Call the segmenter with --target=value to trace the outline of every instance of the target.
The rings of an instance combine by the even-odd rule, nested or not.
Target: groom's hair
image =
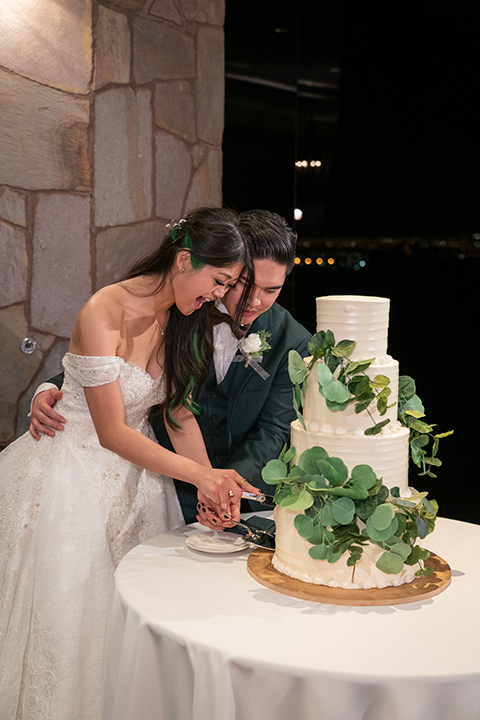
[[[286,274],[290,273],[294,265],[296,249],[297,235],[284,218],[277,214],[266,210],[251,210],[240,213],[240,228],[247,240],[250,248],[250,253],[252,260],[268,259],[286,267]]]

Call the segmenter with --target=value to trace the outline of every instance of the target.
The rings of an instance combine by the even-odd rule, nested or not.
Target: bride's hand
[[[205,498],[205,504],[213,509],[222,521],[228,521],[229,514],[234,522],[240,520],[240,503],[243,491],[247,491],[254,494],[261,494],[260,490],[249,483],[243,478],[233,469],[222,469],[204,468],[204,472],[196,484],[199,491]]]
[[[231,521],[231,513],[224,513],[220,516],[210,505],[206,497],[200,491],[198,492],[197,513],[196,519],[203,525],[215,530],[222,530],[234,527],[235,523]]]

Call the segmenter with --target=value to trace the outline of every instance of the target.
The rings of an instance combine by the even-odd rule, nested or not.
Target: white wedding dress
[[[83,386],[99,386],[119,378],[128,425],[153,438],[147,418],[148,408],[164,400],[163,378],[154,379],[140,368],[117,357],[85,357],[67,353],[63,361],[65,372],[62,400],[58,404],[58,411],[67,418],[64,431],[36,442],[27,432],[0,454],[0,720],[101,720],[103,650],[107,604],[114,570],[121,558],[138,543],[183,521],[172,480],[143,470],[100,446],[86,403]]]

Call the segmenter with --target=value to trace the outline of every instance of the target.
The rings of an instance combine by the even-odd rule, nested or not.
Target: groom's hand
[[[53,437],[56,431],[62,431],[64,428],[65,419],[53,409],[55,405],[61,398],[63,394],[60,390],[51,388],[38,394],[33,400],[31,414],[31,421],[29,429],[30,433],[34,439],[39,440],[41,435],[44,434]]]

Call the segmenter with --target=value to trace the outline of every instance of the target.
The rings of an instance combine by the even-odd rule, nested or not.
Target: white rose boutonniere
[[[254,354],[260,352],[262,347],[262,341],[260,335],[257,333],[253,333],[248,335],[240,341],[240,346],[246,354]]]
[[[246,360],[245,367],[251,366],[259,375],[265,379],[270,375],[260,367],[259,363],[262,361],[263,353],[271,348],[271,345],[267,342],[271,334],[263,329],[258,333],[251,333],[238,342],[238,347],[244,359]]]

